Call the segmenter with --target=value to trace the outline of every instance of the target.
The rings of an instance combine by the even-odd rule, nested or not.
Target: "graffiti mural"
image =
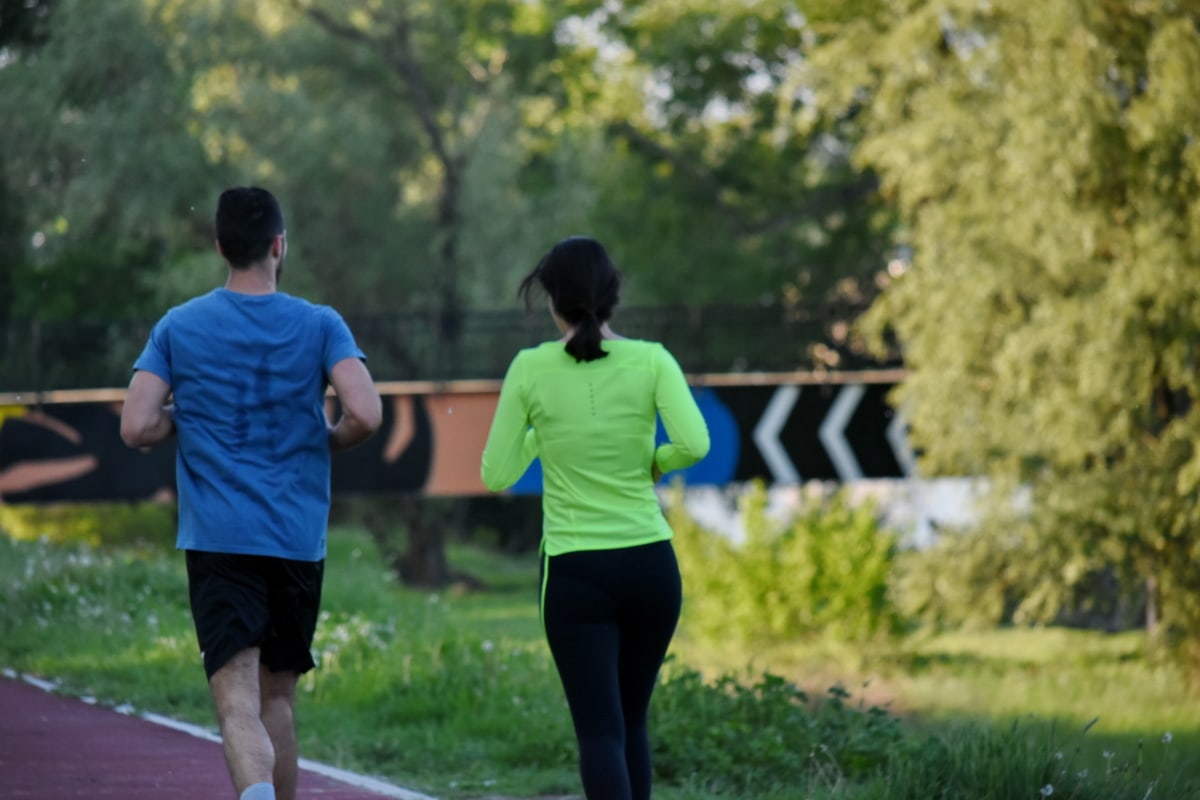
[[[712,448],[707,458],[681,474],[689,485],[722,485],[754,479],[785,485],[813,480],[836,481],[909,476],[913,467],[902,420],[886,402],[890,383],[807,384],[782,382],[751,385],[696,386],[693,390],[710,429]],[[0,406],[0,503],[162,499],[174,496],[175,454],[172,442],[141,451],[127,448],[119,437],[120,402],[75,402]],[[337,494],[418,492],[441,497],[486,494],[479,477],[479,461],[498,396],[496,390],[385,394],[382,431],[361,447],[333,456],[332,489]],[[518,494],[539,494],[542,484],[537,461],[511,491]]]
[[[124,444],[119,435],[120,404],[81,403],[47,406],[40,408],[9,406],[0,408],[0,501],[7,503],[27,503],[162,498],[175,493],[174,448],[166,446],[143,452],[132,450]]]

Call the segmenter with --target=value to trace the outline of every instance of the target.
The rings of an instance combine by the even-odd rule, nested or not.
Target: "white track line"
[[[302,758],[299,762],[300,768],[382,796],[402,800],[438,800],[433,797],[370,777]],[[183,722],[153,713],[138,713],[130,706],[121,706],[112,710],[127,715],[134,715],[150,723],[185,733],[210,742],[221,743],[220,736],[200,726]],[[0,674],[6,678],[21,680],[47,692],[56,692],[60,688],[58,683],[22,674],[10,668],[2,668]]]

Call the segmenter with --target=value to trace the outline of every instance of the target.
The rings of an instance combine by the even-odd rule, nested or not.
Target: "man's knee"
[[[299,677],[299,673],[290,670],[278,671],[273,671],[264,666],[259,667],[259,683],[264,701],[269,698],[273,701],[284,700],[294,702]]]
[[[256,713],[260,702],[260,690],[258,676],[258,662],[259,652],[257,648],[250,648],[237,653],[215,672],[209,680],[210,689],[218,715],[222,717],[239,712],[252,711]]]

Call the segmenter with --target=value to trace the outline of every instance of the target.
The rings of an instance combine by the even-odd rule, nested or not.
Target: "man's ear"
[[[284,243],[286,234],[279,234],[274,237],[271,248],[271,255],[275,258],[281,258],[283,254],[285,245]]]

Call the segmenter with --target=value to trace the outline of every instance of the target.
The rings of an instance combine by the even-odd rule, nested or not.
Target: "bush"
[[[897,549],[897,536],[882,528],[872,505],[851,506],[841,494],[813,500],[786,523],[774,523],[766,513],[766,493],[760,483],[753,483],[742,496],[739,509],[745,537],[741,544],[702,528],[686,512],[677,496],[670,512],[684,583],[686,605],[683,624],[688,633],[713,641],[727,642],[731,639],[747,642],[825,636],[848,642],[864,642],[900,632],[901,622],[889,599],[888,586]]]
[[[937,630],[958,629],[986,629],[998,626],[1051,624],[1111,631],[1135,629],[1143,625],[1146,611],[1146,587],[1123,580],[1120,570],[1102,563],[1099,556],[1087,561],[1070,554],[1057,537],[1040,536],[1029,524],[1016,523],[1006,526],[984,525],[968,530],[944,530],[935,544],[925,550],[907,550],[898,555],[892,587],[892,598],[901,615]]]
[[[174,546],[177,526],[177,512],[174,503],[139,502],[135,503],[71,503],[40,505],[0,505],[0,531],[19,541],[42,540],[58,544],[81,544],[93,547],[136,544],[143,544],[159,547]]]
[[[850,694],[835,686],[821,702],[813,702],[804,692],[782,678],[765,672],[752,685],[729,675],[709,684],[694,670],[668,668],[669,676],[657,689],[651,711],[655,771],[666,783],[702,785],[709,790],[743,795],[818,782],[831,771],[841,778],[857,778],[883,770],[904,735],[899,720],[878,707],[867,708],[847,702]]]

